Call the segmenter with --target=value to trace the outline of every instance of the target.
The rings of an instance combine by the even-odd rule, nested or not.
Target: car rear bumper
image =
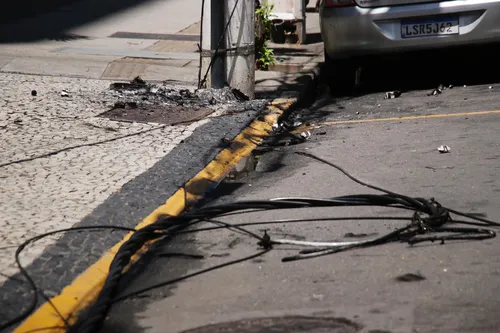
[[[354,56],[361,56],[437,48],[470,44],[482,44],[500,42],[500,0],[457,0],[453,1],[387,7],[369,8],[357,7],[321,8],[320,16],[321,22],[321,30],[326,51],[331,58],[342,58]],[[422,37],[407,39],[401,38],[401,20],[424,18],[445,15],[459,17],[459,34],[430,37]]]

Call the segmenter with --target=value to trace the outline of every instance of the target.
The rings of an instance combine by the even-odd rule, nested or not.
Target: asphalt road
[[[106,322],[105,332],[179,332],[211,324],[251,318],[290,315],[316,316],[337,318],[352,330],[315,330],[319,332],[412,333],[498,332],[500,304],[498,298],[500,267],[500,241],[495,238],[488,240],[422,244],[411,247],[401,242],[295,262],[281,263],[283,256],[298,253],[294,246],[278,247],[260,257],[203,274],[116,304]],[[301,118],[321,127],[313,130],[311,138],[304,143],[287,147],[278,147],[260,157],[256,170],[223,185],[218,202],[295,196],[320,198],[374,192],[356,184],[333,168],[293,153],[297,151],[306,151],[338,164],[362,180],[406,195],[433,198],[449,208],[475,213],[483,213],[493,220],[500,221],[498,201],[500,190],[499,143],[500,112],[478,113],[500,109],[500,85],[496,84],[491,71],[476,72],[476,67],[469,64],[469,74],[459,80],[451,68],[446,75],[425,68],[417,85],[402,72],[396,70],[392,80],[369,75],[360,95],[333,100],[322,93],[313,106],[298,112]],[[259,251],[256,240],[227,230],[187,235],[159,249],[137,279],[127,288],[127,292],[215,265],[254,254]],[[265,228],[272,237],[316,241],[353,240],[346,233],[382,235],[407,222],[383,221],[351,221],[288,223],[246,228],[261,234]],[[229,222],[254,222],[274,219],[397,215],[412,216],[406,212],[379,208],[323,209],[274,211],[224,217]],[[455,86],[434,97],[426,95],[441,83]],[[385,89],[402,89],[402,95],[395,99],[384,99]],[[174,252],[203,254],[205,259],[167,255]],[[397,278],[407,273],[422,277],[416,281],[400,282]],[[234,324],[228,331],[257,332]],[[437,149],[441,144],[451,147],[450,153],[440,154]],[[222,332],[213,327],[196,332]]]

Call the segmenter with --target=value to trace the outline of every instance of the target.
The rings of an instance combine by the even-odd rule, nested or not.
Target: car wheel
[[[325,66],[324,70],[326,75],[325,75],[330,89],[330,93],[335,96],[347,95],[353,92],[355,86],[356,66],[355,62],[349,59],[331,59],[328,55],[325,49]]]

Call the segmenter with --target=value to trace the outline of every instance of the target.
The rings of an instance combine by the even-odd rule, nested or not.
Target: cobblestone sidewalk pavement
[[[95,117],[113,106],[114,100],[102,93],[109,87],[109,82],[96,80],[9,74],[0,74],[2,93],[0,104],[0,133],[2,140],[0,151],[0,285],[10,276],[17,272],[14,255],[17,246],[27,239],[42,233],[73,226],[127,182],[144,172],[193,132],[202,122],[189,125],[161,127],[156,124],[121,123]],[[21,258],[23,265],[28,265],[48,246],[54,243],[58,236],[43,239],[26,249]],[[82,147],[60,151],[77,145],[87,145]],[[63,90],[68,91],[68,96],[60,95]],[[118,140],[105,142],[119,137],[124,137]],[[32,96],[32,90],[36,90],[36,96]],[[47,154],[54,154],[46,157],[38,158]]]

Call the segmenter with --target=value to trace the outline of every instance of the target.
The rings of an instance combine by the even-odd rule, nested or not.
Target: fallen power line
[[[283,244],[306,247],[298,253],[282,258],[284,262],[311,258],[340,252],[356,248],[362,248],[395,242],[406,242],[411,245],[427,241],[478,240],[496,237],[496,232],[484,227],[499,227],[500,223],[495,222],[470,214],[463,213],[440,205],[436,200],[410,197],[362,182],[337,165],[314,155],[304,152],[297,152],[297,154],[311,158],[335,168],[355,182],[383,194],[349,195],[323,199],[313,198],[280,198],[268,200],[243,201],[203,207],[174,216],[165,216],[153,224],[137,230],[114,226],[90,227],[85,229],[105,228],[110,229],[114,228],[134,232],[128,240],[124,242],[116,254],[109,268],[109,274],[96,301],[82,313],[78,315],[76,322],[70,325],[67,318],[61,317],[66,324],[66,333],[95,333],[101,328],[113,304],[127,298],[210,271],[259,256]],[[137,253],[147,242],[181,234],[202,232],[218,229],[227,229],[245,234],[256,239],[262,251],[245,258],[235,260],[147,287],[118,297],[119,285],[126,273],[125,268],[130,264],[132,256]],[[340,242],[315,242],[284,239],[276,239],[266,233],[262,236],[245,229],[243,227],[255,225],[332,221],[340,220],[398,220],[410,222],[404,226],[385,235],[367,240]],[[321,207],[356,207],[358,206],[375,206],[396,208],[412,212],[411,216],[369,217],[351,217],[347,218],[337,217],[262,221],[247,223],[233,224],[216,220],[219,217],[226,217],[231,215],[269,210],[310,208]],[[36,306],[36,296],[39,292],[53,306],[35,284],[19,261],[20,252],[29,244],[49,235],[59,232],[82,231],[82,228],[70,228],[41,235],[26,241],[16,250],[16,261],[22,273],[29,282],[34,292],[34,300],[26,311],[6,324],[0,325],[1,330],[22,320],[32,312]],[[453,220],[452,214],[469,219],[466,221]],[[211,223],[215,226],[191,228],[202,223]],[[465,224],[469,227],[456,227],[449,224]]]

